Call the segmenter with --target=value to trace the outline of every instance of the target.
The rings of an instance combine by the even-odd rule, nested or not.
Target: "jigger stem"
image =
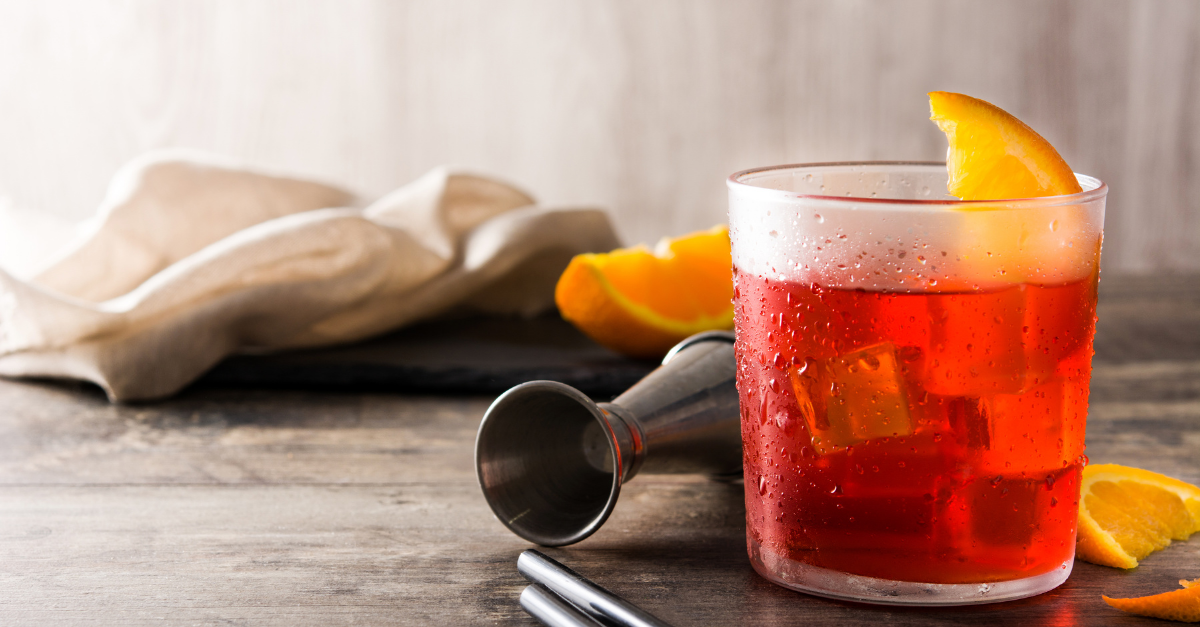
[[[597,404],[571,386],[551,381],[534,381],[516,386],[499,397],[485,413],[476,441],[476,470],[484,495],[499,520],[520,536],[543,546],[561,546],[583,540],[601,526],[613,510],[622,485],[639,473],[704,473],[719,477],[735,477],[741,475],[741,441],[732,333],[710,332],[688,338],[674,348],[659,367],[612,402]]]
[[[689,337],[672,349],[664,359],[663,364],[610,403],[599,404],[602,409],[617,414],[637,429],[644,445],[635,451],[636,457],[625,482],[641,471],[651,474],[701,473],[720,477],[741,476],[742,456],[739,406],[735,383],[736,363],[733,350],[733,334],[729,332],[707,332]]]

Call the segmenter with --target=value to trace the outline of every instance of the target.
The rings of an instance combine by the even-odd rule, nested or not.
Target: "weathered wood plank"
[[[86,623],[90,624],[221,623],[315,625],[356,622],[372,624],[531,624],[514,601],[525,583],[515,570],[515,556],[527,546],[493,519],[472,484],[454,482],[431,485],[323,486],[176,486],[0,487],[0,620],[7,624]],[[640,480],[633,482],[613,518],[596,536],[572,548],[547,551],[601,584],[677,624],[829,625],[874,622],[903,625],[942,622],[1057,624],[1122,624],[1124,619],[1101,603],[1100,592],[1120,596],[1145,594],[1175,588],[1175,580],[1193,573],[1200,549],[1196,541],[1178,544],[1150,558],[1133,575],[1079,562],[1067,585],[1034,599],[981,608],[924,610],[865,607],[817,599],[778,588],[755,575],[746,561],[741,487],[705,481]]]
[[[0,382],[0,398],[5,409],[0,418],[0,484],[353,483],[390,483],[474,479],[471,444],[489,399],[254,392],[213,390],[194,392],[160,404],[140,406],[112,406],[98,393],[48,385]]]

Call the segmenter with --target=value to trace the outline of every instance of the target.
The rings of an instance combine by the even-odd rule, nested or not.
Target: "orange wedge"
[[[1104,601],[1114,608],[1138,615],[1162,619],[1193,623],[1200,622],[1200,579],[1179,581],[1183,589],[1145,597],[1117,599],[1103,596]]]
[[[1071,169],[1049,142],[1020,120],[988,102],[957,93],[930,92],[931,118],[946,135],[949,142],[947,161],[950,193],[964,200],[994,200],[1027,198],[1078,193],[1082,190]]]
[[[562,315],[598,343],[629,356],[644,358],[662,357],[675,343],[697,332],[731,328],[733,322],[731,253],[727,226],[719,226],[671,240],[663,239],[653,253],[643,246],[597,254],[585,254],[574,257],[560,278],[556,288],[556,302]]]
[[[1150,471],[1112,464],[1085,466],[1082,477],[1076,556],[1083,560],[1102,565],[1128,569],[1137,566],[1139,560],[1177,540],[1185,540],[1193,533],[1200,531],[1200,487]]]

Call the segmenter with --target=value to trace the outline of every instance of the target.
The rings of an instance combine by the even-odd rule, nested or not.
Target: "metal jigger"
[[[543,546],[563,546],[583,540],[601,527],[614,509],[622,485],[639,473],[705,473],[721,478],[741,477],[742,454],[732,332],[706,332],[691,337],[672,348],[660,366],[612,402],[597,404],[572,386],[550,381],[533,381],[513,387],[498,398],[486,411],[477,436],[475,456],[477,475],[485,497],[498,519],[517,535]]]

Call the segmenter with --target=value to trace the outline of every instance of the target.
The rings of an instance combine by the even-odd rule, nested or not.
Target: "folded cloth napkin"
[[[115,401],[154,399],[174,394],[230,353],[320,346],[358,340],[458,308],[529,316],[552,306],[555,280],[573,254],[612,249],[619,244],[607,216],[600,210],[544,208],[513,186],[441,168],[361,208],[349,192],[326,184],[264,173],[208,156],[177,152],[145,155],[116,174],[90,230],[56,262],[27,282],[0,271],[0,375],[15,377],[65,377],[95,382]]]

